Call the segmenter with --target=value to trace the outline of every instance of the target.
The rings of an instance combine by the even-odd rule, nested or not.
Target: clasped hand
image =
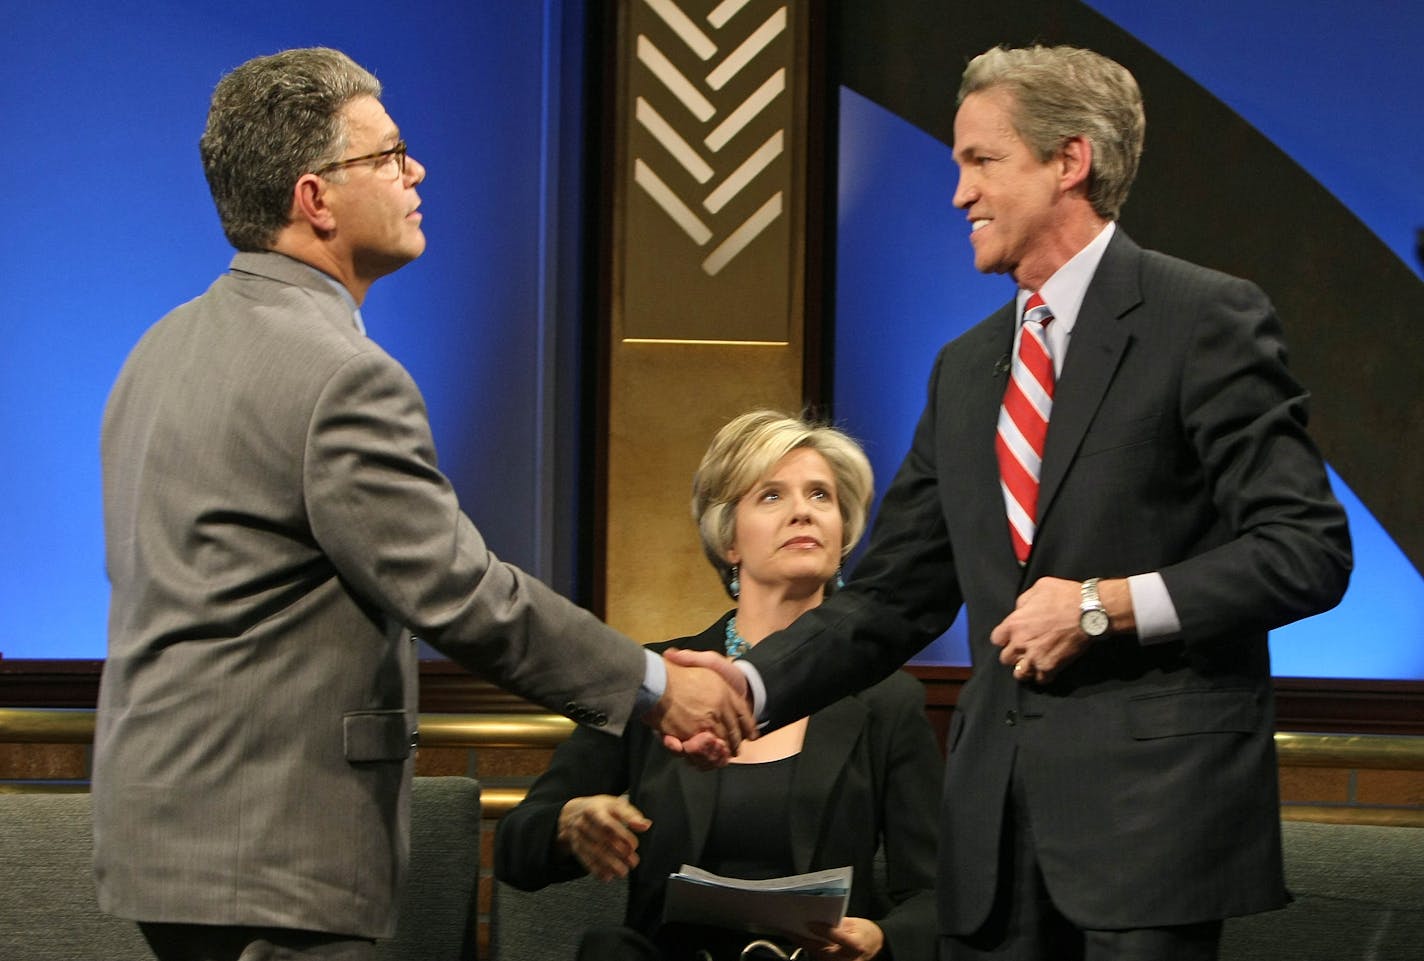
[[[697,767],[704,769],[720,767],[736,754],[743,740],[754,738],[756,734],[746,678],[726,656],[713,652],[669,649],[664,656],[667,673],[667,685],[662,699],[642,720],[663,734],[663,743],[668,750],[682,754]]]
[[[1018,597],[1015,608],[990,634],[990,642],[1000,648],[999,662],[1012,667],[1016,680],[1046,684],[1087,649],[1092,640],[1079,627],[1080,585],[1077,581],[1044,576]]]

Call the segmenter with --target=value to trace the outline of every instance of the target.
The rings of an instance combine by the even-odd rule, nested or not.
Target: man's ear
[[[1059,152],[1059,162],[1061,166],[1060,185],[1066,193],[1080,187],[1086,191],[1088,181],[1092,166],[1092,142],[1083,136],[1079,135],[1065,141]]]
[[[327,184],[323,179],[312,173],[306,173],[299,178],[294,187],[292,206],[292,220],[304,220],[310,223],[315,230],[322,232],[328,232],[335,229],[336,224],[334,215],[328,203],[326,194]]]

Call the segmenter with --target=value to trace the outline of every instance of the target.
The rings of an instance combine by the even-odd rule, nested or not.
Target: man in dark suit
[[[668,665],[489,551],[438,468],[423,401],[406,371],[365,335],[359,309],[372,282],[417,258],[425,249],[417,189],[425,174],[381,105],[376,78],[337,51],[311,48],[250,60],[219,82],[200,147],[224,230],[238,252],[227,275],[151,328],[126,360],[105,410],[101,438],[107,567],[112,586],[109,649],[100,690],[93,777],[98,895],[103,910],[138,921],[160,958],[370,957],[373,939],[392,935],[409,846],[408,806],[416,724],[417,647],[412,630],[471,671],[583,723],[617,733],[636,716],[686,736],[711,722],[735,749],[745,707],[713,673]]]
[[[969,63],[959,95],[954,152],[961,173],[953,202],[966,213],[977,268],[1013,277],[1017,298],[940,351],[910,451],[883,501],[868,552],[849,586],[746,657],[758,717],[776,727],[898,667],[967,608],[973,668],[950,729],[938,892],[943,957],[953,959],[1202,959],[1216,957],[1222,919],[1284,905],[1267,630],[1333,606],[1345,589],[1352,560],[1346,522],[1306,428],[1306,393],[1287,373],[1281,329],[1266,295],[1250,283],[1139,248],[1114,224],[1141,155],[1144,120],[1138,85],[1123,67],[1087,50],[993,49]]]

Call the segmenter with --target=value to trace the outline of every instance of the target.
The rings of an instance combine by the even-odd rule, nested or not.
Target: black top
[[[798,755],[763,763],[730,764],[718,772],[715,811],[699,867],[722,876],[758,880],[794,873],[789,843],[791,785]]]

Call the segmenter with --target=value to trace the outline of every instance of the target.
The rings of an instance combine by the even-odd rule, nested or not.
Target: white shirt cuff
[[[641,717],[656,706],[666,691],[667,681],[666,665],[660,656],[645,648],[645,674],[644,679],[638,690],[634,706],[634,716]]]
[[[759,728],[765,724],[766,694],[764,683],[755,666],[743,659],[737,659],[733,663],[746,677],[752,701],[753,716]]]
[[[1141,642],[1162,642],[1173,638],[1181,632],[1181,626],[1173,601],[1159,572],[1154,572],[1127,577],[1137,634]]]

